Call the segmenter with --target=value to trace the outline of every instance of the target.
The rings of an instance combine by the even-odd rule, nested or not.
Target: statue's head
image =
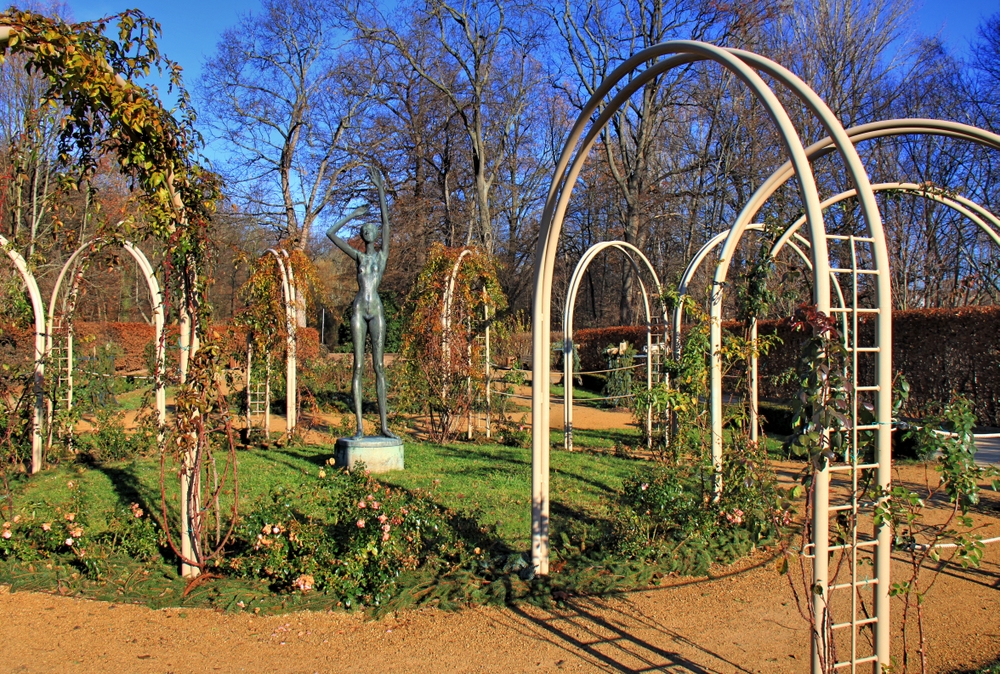
[[[374,242],[378,235],[378,226],[372,222],[365,222],[361,228],[361,237],[366,244]]]

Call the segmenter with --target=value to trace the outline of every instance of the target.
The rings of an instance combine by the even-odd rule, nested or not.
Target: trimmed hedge
[[[626,341],[635,348],[637,353],[643,352],[645,348],[647,330],[646,326],[613,326],[615,327],[584,329],[575,331],[573,338],[575,347],[580,359],[582,371],[604,370],[607,366],[607,358],[602,352],[610,345],[618,345],[621,341]]]
[[[122,352],[115,360],[115,371],[121,374],[146,372],[155,334],[155,326],[145,323],[94,322],[74,321],[74,351],[77,358],[90,355],[95,346],[99,347],[110,342],[121,348]],[[34,329],[8,325],[0,326],[0,363],[21,367],[31,367],[34,350]],[[227,324],[212,325],[212,337],[221,337],[224,352],[238,363],[242,363],[246,352],[245,329]],[[297,352],[300,362],[319,356],[319,334],[315,328],[298,328]],[[179,350],[177,325],[168,325],[166,329],[167,367],[176,367]]]
[[[947,402],[956,392],[971,400],[980,425],[1000,426],[1000,307],[969,307],[955,309],[936,309],[897,311],[893,313],[893,370],[905,376],[911,387],[909,402],[903,413],[917,418],[930,402]],[[759,334],[776,333],[784,341],[760,362],[760,394],[762,398],[790,398],[797,393],[794,382],[780,386],[774,381],[790,368],[794,368],[803,336],[792,331],[787,320],[759,322]],[[870,315],[860,322],[859,338],[862,346],[874,346],[874,321]],[[868,381],[874,380],[874,355],[863,355],[859,361],[862,376]]]

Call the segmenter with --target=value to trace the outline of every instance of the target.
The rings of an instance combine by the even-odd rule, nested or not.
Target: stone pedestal
[[[358,462],[363,462],[368,470],[373,473],[381,473],[404,469],[404,447],[401,439],[378,436],[358,438],[341,438],[337,440],[334,457],[336,467],[343,467],[352,470]]]

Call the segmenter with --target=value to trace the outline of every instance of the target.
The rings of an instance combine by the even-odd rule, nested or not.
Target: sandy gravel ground
[[[777,574],[765,554],[731,568],[717,569],[711,579],[670,579],[669,585],[606,599],[574,598],[560,611],[546,611],[528,606],[504,609],[475,608],[454,612],[425,609],[400,613],[377,621],[342,613],[300,613],[281,616],[227,615],[217,611],[175,608],[158,610],[35,593],[11,593],[0,585],[0,671],[5,672],[431,672],[809,672],[809,630],[799,612],[787,578]],[[926,614],[931,672],[952,672],[975,667],[1000,657],[1000,543],[989,546],[981,569],[946,568],[927,597]],[[576,416],[577,427],[610,428],[629,422],[624,413],[579,409]],[[1000,496],[989,492],[984,499],[986,514],[975,518],[983,536],[1000,536]],[[336,418],[322,419],[309,440],[328,443]],[[923,468],[905,465],[897,477],[912,484],[922,482]],[[900,561],[893,565],[894,580],[903,579],[907,567]],[[894,633],[898,635],[901,610],[893,603]],[[274,430],[283,428],[283,419],[274,418]],[[561,408],[553,410],[553,421],[561,420]],[[899,657],[901,644],[896,637],[894,650]]]
[[[620,672],[807,672],[808,629],[797,611],[787,580],[761,559],[746,562],[747,570],[729,569],[721,578],[679,581],[673,586],[635,592],[618,599],[571,599],[568,609],[550,612],[531,607],[468,609],[452,613],[429,609],[405,612],[375,621],[352,614],[304,613],[266,617],[187,609],[158,610],[32,593],[0,593],[0,669],[7,672]],[[979,665],[1000,654],[1000,552],[994,546],[980,571],[946,571],[933,589],[927,604],[932,672],[946,672]]]

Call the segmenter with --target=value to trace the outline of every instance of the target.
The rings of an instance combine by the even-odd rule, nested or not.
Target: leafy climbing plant
[[[175,304],[179,314],[191,317],[205,335],[211,312],[204,293],[212,264],[211,217],[219,197],[218,178],[195,161],[202,140],[194,128],[195,116],[180,77],[181,67],[161,55],[157,43],[161,31],[158,23],[134,9],[94,21],[72,24],[36,13],[12,9],[0,15],[0,25],[8,29],[0,60],[12,54],[22,54],[27,71],[42,76],[47,83],[46,102],[65,111],[58,141],[63,165],[76,165],[78,185],[93,173],[101,157],[112,157],[136,194],[137,212],[124,221],[99,226],[98,236],[115,235],[138,239],[153,235],[163,243],[168,310]],[[171,455],[184,484],[195,485],[182,499],[191,525],[183,536],[204,528],[202,500],[198,485],[213,483],[205,469],[216,466],[209,434],[200,431],[217,404],[214,358],[192,358],[188,385],[182,386],[172,434],[161,428],[161,453]],[[177,115],[165,109],[154,90],[136,83],[155,69],[169,73],[170,86],[177,94]],[[224,537],[219,535],[213,548],[197,542],[186,563],[203,570],[207,561],[221,552]],[[169,531],[164,500],[164,529]],[[237,469],[230,454],[232,477]]]
[[[446,441],[456,432],[457,421],[473,404],[483,384],[484,373],[481,341],[476,339],[495,316],[507,308],[507,301],[498,280],[494,260],[474,248],[450,248],[435,244],[430,251],[427,261],[405,303],[406,322],[402,347],[411,386],[425,396],[432,436],[438,441]]]
[[[888,524],[892,532],[894,549],[906,560],[908,571],[904,579],[893,583],[889,593],[902,602],[902,672],[909,671],[912,655],[910,644],[913,637],[913,619],[915,613],[917,652],[920,672],[929,671],[924,610],[925,600],[946,565],[951,562],[966,568],[979,566],[985,550],[981,535],[976,533],[969,511],[980,502],[980,483],[991,479],[994,490],[1000,490],[997,468],[976,465],[974,428],[977,422],[968,399],[958,396],[944,406],[941,414],[924,419],[923,426],[910,429],[905,434],[916,441],[918,456],[933,460],[933,472],[929,471],[922,487],[914,489],[900,481],[887,490],[874,489],[871,496],[876,503],[875,526]],[[925,517],[926,504],[936,499],[946,500],[949,505],[945,519]]]

